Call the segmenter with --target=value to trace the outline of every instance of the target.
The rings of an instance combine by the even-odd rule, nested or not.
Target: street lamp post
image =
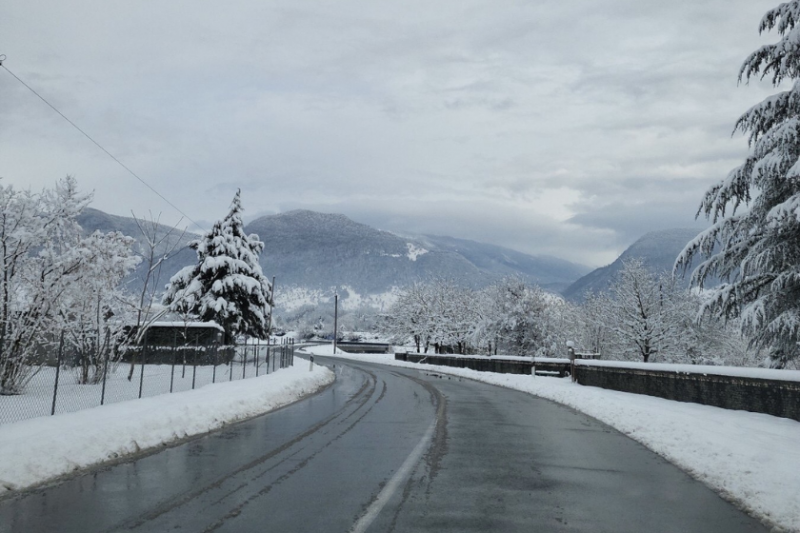
[[[335,301],[334,320],[333,343],[333,354],[336,354],[337,345],[338,327],[338,294],[335,294]]]

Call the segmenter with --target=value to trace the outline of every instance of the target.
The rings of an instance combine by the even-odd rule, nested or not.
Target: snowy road
[[[251,532],[470,531],[748,532],[767,530],[669,463],[628,438],[582,414],[523,393],[453,377],[356,362],[328,359],[336,364],[337,382],[320,394],[273,413],[138,460],[110,467],[0,502],[0,532],[207,531]]]

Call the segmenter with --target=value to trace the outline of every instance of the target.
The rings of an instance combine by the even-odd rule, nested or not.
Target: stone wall
[[[394,359],[425,364],[431,364],[461,368],[466,368],[480,371],[515,374],[531,374],[531,361],[510,360],[484,356],[474,357],[459,357],[443,355],[430,355],[415,353],[396,353]]]
[[[577,362],[575,369],[575,378],[579,384],[638,394],[643,394],[683,402],[690,402],[730,409],[763,413],[800,421],[800,382],[752,377],[730,376],[687,371],[641,368],[641,365],[621,366],[602,366],[588,362]],[[532,361],[509,360],[493,357],[458,357],[409,353],[397,353],[394,358],[404,361],[447,366],[491,372],[519,374],[531,374]],[[537,361],[536,370],[557,373],[561,376],[569,373],[569,363],[550,361]],[[663,368],[669,365],[657,365]]]
[[[690,402],[730,409],[764,413],[800,421],[800,382],[706,374],[701,373],[598,366],[580,364],[575,367],[575,377],[580,385],[595,386],[625,392],[649,395],[677,401]]]

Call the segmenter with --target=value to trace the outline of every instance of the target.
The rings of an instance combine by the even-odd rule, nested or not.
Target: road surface
[[[57,484],[0,501],[0,533],[9,532],[252,532],[535,532],[763,532],[769,530],[672,465],[635,442],[588,416],[528,394],[434,373],[318,357],[336,369],[337,381],[322,393],[275,412],[147,456],[80,475]]]

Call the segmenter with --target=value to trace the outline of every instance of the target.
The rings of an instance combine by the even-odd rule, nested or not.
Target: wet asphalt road
[[[253,532],[573,532],[755,532],[767,529],[673,466],[621,434],[580,413],[522,393],[434,373],[328,359],[338,372],[335,384],[319,394],[278,411],[137,460],[108,467],[0,502],[0,532]]]

